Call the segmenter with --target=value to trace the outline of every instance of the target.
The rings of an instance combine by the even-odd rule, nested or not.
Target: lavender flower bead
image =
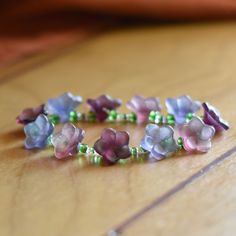
[[[211,147],[211,140],[215,134],[215,130],[213,126],[206,125],[199,117],[193,117],[191,121],[183,126],[179,128],[180,134],[182,136],[184,149],[191,152],[192,151],[207,152]]]
[[[156,159],[156,160],[160,160],[170,155],[176,151],[177,151],[178,147],[178,146],[174,138],[174,131],[172,127],[166,125],[166,126],[159,127],[158,125],[152,124],[148,124],[145,129],[145,135],[141,141],[141,145],[140,146],[147,151],[150,152],[150,157],[152,157]]]
[[[121,105],[121,100],[116,99],[112,99],[110,96],[106,95],[102,95],[95,99],[87,99],[87,102],[92,112],[96,113],[96,116],[97,120],[102,121],[106,120],[106,119],[108,116],[108,111],[114,110],[115,109]]]
[[[186,121],[186,117],[188,113],[193,113],[193,114],[199,110],[201,106],[200,102],[196,101],[192,101],[192,99],[188,96],[184,95],[177,98],[178,99],[168,98],[166,100],[166,104],[168,112],[169,113],[175,116],[175,120],[177,124],[184,124]]]
[[[28,124],[24,126],[24,130],[26,137],[25,143],[25,147],[28,149],[37,148],[43,148],[47,146],[48,137],[53,133],[54,126],[52,124],[45,115],[41,114],[42,115],[39,115],[35,121]]]
[[[229,125],[227,121],[223,120],[220,115],[220,112],[214,107],[208,103],[206,102],[205,101],[202,105],[204,110],[204,114],[203,121],[206,123],[204,124],[212,125],[215,129],[215,130],[220,132],[229,129]]]
[[[120,159],[125,159],[129,157],[131,155],[129,147],[129,135],[127,132],[123,131],[117,131],[111,128],[108,128],[103,130],[101,137],[95,142],[94,147],[95,151],[100,154],[103,158],[105,164],[109,165],[113,164],[119,160]]]
[[[61,131],[53,135],[52,140],[52,144],[54,147],[55,154],[56,158],[60,159],[75,155],[78,152],[77,147],[84,137],[85,131],[79,128],[76,128],[73,124],[67,123],[63,126],[63,127]]]
[[[55,114],[59,116],[62,123],[66,122],[69,120],[69,116],[70,112],[75,110],[77,106],[81,105],[82,99],[80,96],[74,96],[70,93],[67,92],[58,97],[53,99],[49,99],[46,105],[45,104],[45,109],[46,113],[51,114]]]
[[[43,114],[44,110],[44,104],[41,105],[35,108],[27,108],[22,111],[18,117],[17,115],[16,122],[19,124],[24,124],[24,125],[29,123],[35,120],[38,116],[38,115]]]
[[[144,123],[148,121],[148,118],[151,111],[161,111],[161,107],[159,99],[154,97],[150,97],[146,98],[139,96],[134,96],[127,104],[127,108],[131,110],[137,114],[137,122],[140,123]]]

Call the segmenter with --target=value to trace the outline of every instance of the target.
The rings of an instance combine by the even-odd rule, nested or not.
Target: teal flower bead
[[[45,115],[41,114],[42,115],[39,115],[35,121],[28,124],[24,126],[24,130],[26,137],[25,143],[25,147],[28,149],[39,148],[43,148],[47,146],[48,142],[48,137],[53,133],[54,127],[53,125]]]

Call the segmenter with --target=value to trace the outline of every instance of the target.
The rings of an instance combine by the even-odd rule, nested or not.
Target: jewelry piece
[[[167,98],[166,103],[168,114],[164,117],[160,112],[162,108],[159,99],[154,97],[145,98],[140,96],[134,96],[127,104],[127,108],[131,109],[131,113],[118,113],[116,109],[122,104],[121,100],[112,98],[106,95],[102,95],[95,99],[88,99],[87,102],[90,110],[87,114],[78,112],[75,110],[82,102],[81,96],[74,96],[70,93],[65,93],[57,98],[49,99],[47,103],[35,108],[30,108],[24,109],[16,119],[17,123],[23,124],[26,137],[25,144],[25,149],[42,148],[53,146],[56,159],[60,159],[83,154],[89,158],[90,162],[97,164],[103,163],[109,165],[119,162],[122,163],[131,158],[137,160],[148,157],[160,160],[172,155],[178,151],[197,152],[207,152],[211,147],[211,141],[216,132],[221,132],[229,129],[228,123],[221,118],[218,110],[208,103],[201,103],[197,101],[193,101],[189,96],[183,96],[176,98]],[[129,147],[129,134],[125,131],[117,131],[111,128],[107,128],[103,130],[100,138],[90,147],[86,144],[82,143],[85,134],[84,130],[75,126],[76,123],[83,122],[114,122],[147,123],[145,130],[145,135],[141,140],[140,147]],[[59,132],[55,132],[54,127],[60,123],[65,123]],[[195,114],[202,106],[204,113],[201,118]],[[176,139],[175,129],[181,135]]]

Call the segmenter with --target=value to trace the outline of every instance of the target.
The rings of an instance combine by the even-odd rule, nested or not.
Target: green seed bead
[[[187,122],[191,121],[193,117],[193,113],[188,113],[186,116],[186,120]]]
[[[131,149],[130,147],[131,156],[135,157],[136,155],[137,157],[137,152],[138,152],[136,147],[132,147]]]
[[[166,118],[168,119],[166,120],[170,120],[174,121],[175,119],[174,115],[170,114],[168,114]]]
[[[112,110],[109,112],[108,119],[110,121],[115,121],[117,118],[117,111],[116,110]]]
[[[163,116],[159,114],[158,115],[157,117],[156,115],[155,123],[159,125],[161,125],[163,122]]]
[[[89,162],[96,165],[101,165],[102,163],[102,157],[99,155],[95,154],[93,155],[89,158]]]
[[[98,158],[99,156],[99,164],[102,165],[103,163],[103,157],[99,155]]]
[[[52,123],[53,124],[55,125],[59,123],[60,121],[60,117],[58,115],[54,114],[53,114],[49,116],[49,119]]]
[[[95,151],[93,147],[88,147],[87,149],[87,153],[90,154],[94,154]]]
[[[95,113],[90,111],[87,116],[88,121],[94,122],[95,120],[96,122],[96,114]]]
[[[152,111],[149,113],[149,117],[155,118],[157,114],[156,111]]]
[[[100,165],[102,164],[102,157],[100,155],[96,155],[94,158],[94,160],[95,164]]]
[[[139,147],[139,150],[138,150],[140,154],[144,154],[148,152],[147,151],[141,147]]]
[[[127,121],[126,120],[126,114],[117,114],[117,120],[121,122]]]
[[[50,135],[47,139],[47,145],[48,147],[52,146],[52,135]]]
[[[97,164],[98,158],[98,157],[99,156],[95,155],[93,160],[95,164]]]
[[[154,123],[155,121],[155,117],[149,116],[149,122]]]
[[[127,163],[128,161],[128,159],[119,159],[118,162],[119,164],[123,164],[123,165]]]
[[[115,120],[117,117],[117,111],[116,110],[112,110],[109,112],[109,116],[113,117]]]
[[[181,137],[179,137],[177,141],[178,145],[180,149],[183,149],[183,138]]]
[[[168,120],[167,118],[167,124],[171,126],[174,126],[175,124],[175,120]]]
[[[69,115],[69,118],[70,122],[77,122],[78,120],[78,116],[76,111],[71,111]]]
[[[94,160],[96,155],[93,155],[89,157],[89,161],[90,163],[94,163]]]
[[[80,152],[82,153],[86,153],[87,149],[88,149],[88,145],[84,144],[80,144],[79,149]]]
[[[133,123],[135,123],[137,119],[136,113],[132,112],[129,114],[129,120]]]

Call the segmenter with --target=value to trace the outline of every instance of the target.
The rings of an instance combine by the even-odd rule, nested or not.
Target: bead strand
[[[148,156],[157,160],[161,160],[178,152],[206,152],[210,149],[212,139],[216,132],[220,132],[229,129],[228,123],[222,119],[218,111],[212,106],[206,102],[202,103],[193,100],[188,96],[181,96],[177,98],[166,98],[167,115],[160,114],[162,107],[158,98],[152,97],[145,98],[140,96],[135,96],[126,104],[128,109],[132,111],[128,113],[120,113],[116,110],[121,104],[121,100],[112,98],[106,95],[102,95],[95,99],[87,99],[87,103],[89,107],[90,111],[86,113],[77,112],[76,109],[82,102],[81,96],[74,96],[70,93],[65,93],[59,97],[47,100],[48,102],[37,107],[24,109],[20,115],[16,118],[17,123],[23,124],[26,137],[25,142],[25,148],[29,149],[50,147],[53,146],[56,159],[61,159],[77,155],[81,161],[84,155],[89,162],[97,165],[103,163],[108,165],[117,163],[124,164],[133,160],[141,161],[145,160]],[[96,122],[117,123],[146,124],[144,135],[140,141],[140,146],[129,147],[129,134],[125,131],[120,131],[110,128],[104,129],[100,137],[92,147],[82,142],[86,133],[82,128],[76,127],[76,124],[81,122]],[[204,115],[200,117],[195,114],[202,106]],[[61,123],[64,125],[59,129],[55,129],[55,125]],[[179,136],[176,140],[176,132]]]

